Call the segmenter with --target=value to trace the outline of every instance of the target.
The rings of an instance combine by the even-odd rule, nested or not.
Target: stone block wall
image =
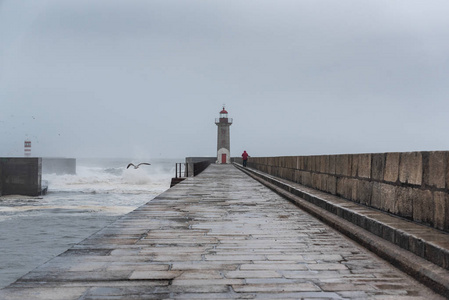
[[[248,167],[322,191],[359,203],[375,208],[449,232],[449,151],[430,152],[378,153],[366,154],[323,155],[315,156],[257,157],[251,157],[248,161]]]

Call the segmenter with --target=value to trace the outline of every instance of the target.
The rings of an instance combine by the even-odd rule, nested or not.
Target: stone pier
[[[14,283],[0,291],[0,299],[230,299],[445,299],[430,289],[322,222],[300,209],[295,205],[231,165],[211,165],[198,176],[189,178],[70,249],[24,276]]]

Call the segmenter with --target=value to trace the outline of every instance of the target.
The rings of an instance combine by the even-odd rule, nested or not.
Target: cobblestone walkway
[[[225,299],[229,298],[258,299],[444,299],[332,229],[311,217],[287,201],[230,165],[212,165],[198,177],[188,179],[64,253],[26,275],[14,284],[0,291],[0,299]]]

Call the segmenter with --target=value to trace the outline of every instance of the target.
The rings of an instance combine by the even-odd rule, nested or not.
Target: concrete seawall
[[[435,152],[416,152],[332,155],[267,157],[251,157],[248,161],[248,167],[334,195],[362,204],[448,232],[449,231],[449,151],[439,151]],[[236,163],[242,160],[236,157]]]
[[[42,187],[42,174],[48,173],[61,174],[76,174],[76,159],[72,158],[52,158],[30,157],[5,157],[0,159],[0,196],[5,195],[10,195],[14,194],[30,196],[37,196],[42,194],[46,187]]]
[[[0,195],[6,195],[17,194],[31,196],[36,196],[41,194],[42,187],[41,182],[42,158],[0,158]]]

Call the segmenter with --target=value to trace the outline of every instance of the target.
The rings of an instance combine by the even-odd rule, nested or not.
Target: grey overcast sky
[[[269,0],[183,1],[165,0],[0,0],[0,156],[23,156],[23,140],[31,139],[33,156],[181,158],[187,156],[216,156],[217,130],[214,122],[224,104],[234,122],[231,128],[231,154],[238,157],[245,149],[253,156],[266,156],[388,152],[449,149],[449,1],[381,0]]]

